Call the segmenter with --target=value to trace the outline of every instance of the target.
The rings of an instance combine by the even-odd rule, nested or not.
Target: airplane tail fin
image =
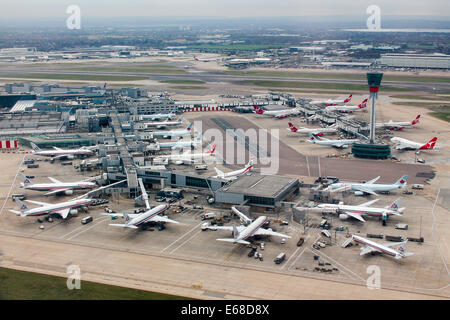
[[[362,103],[357,107],[362,108],[366,108],[367,107],[367,103],[368,99],[367,98],[363,100]]]
[[[402,188],[406,187],[408,175],[405,175],[403,176],[395,182],[395,185],[399,185],[403,187]]]
[[[399,209],[402,209],[399,206],[402,200],[401,196],[400,198],[397,198],[389,207],[390,209],[401,212]]]
[[[398,250],[401,254],[402,257],[405,257],[413,255],[415,253],[408,253],[407,254],[406,249],[408,241],[408,240],[406,240],[399,246]]]
[[[127,213],[125,213],[124,211],[123,216],[126,222],[128,222],[130,219]]]
[[[202,133],[201,133],[196,137],[194,142],[197,144],[202,142]]]
[[[40,151],[41,150],[37,145],[32,142],[31,141],[31,146],[34,151]]]
[[[211,149],[206,152],[208,154],[214,154],[216,148],[216,144],[214,144]]]
[[[252,160],[251,158],[246,166],[247,171],[248,170],[252,168],[254,164],[253,158]]]
[[[20,173],[19,174],[21,181],[22,179],[21,185],[22,187],[30,185],[32,185],[32,183],[24,174]]]
[[[239,233],[235,225],[233,223],[233,238],[236,240],[238,237]]]
[[[419,148],[419,150],[429,149],[433,149],[435,146],[437,139],[437,137],[433,137],[430,141]]]
[[[28,209],[27,205],[23,203],[20,199],[16,198],[15,201],[21,213],[22,213]]]
[[[417,115],[417,117],[410,123],[413,125],[419,123],[420,115],[421,114]]]
[[[298,130],[291,122],[288,123],[290,131],[295,132],[299,131]]]
[[[310,133],[309,134],[310,142],[316,142],[318,140],[314,134]]]
[[[186,130],[189,131],[192,129],[192,123],[191,123],[187,126]]]
[[[347,97],[349,98],[347,98],[343,101],[346,103],[350,102],[352,98],[352,94],[351,94]]]

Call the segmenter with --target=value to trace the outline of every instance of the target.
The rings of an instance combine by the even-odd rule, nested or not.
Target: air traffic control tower
[[[376,144],[375,138],[376,116],[376,102],[378,95],[379,88],[381,84],[383,73],[367,73],[368,84],[369,86],[370,98],[372,102],[371,112],[370,127],[370,135],[368,144],[354,144],[352,148],[352,154],[356,157],[360,158],[375,159],[387,159],[391,155],[390,146],[386,144]]]

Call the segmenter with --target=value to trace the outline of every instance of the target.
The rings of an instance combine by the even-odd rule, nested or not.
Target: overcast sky
[[[71,4],[78,5],[81,9],[82,16],[101,17],[116,17],[137,16],[190,17],[194,16],[211,17],[255,17],[278,16],[337,16],[348,15],[355,16],[359,15],[366,16],[366,8],[370,5],[379,5],[382,15],[450,17],[450,0],[364,0],[68,0],[14,0],[12,1],[1,1],[0,18],[14,18],[27,17],[41,18],[67,16],[66,9]]]

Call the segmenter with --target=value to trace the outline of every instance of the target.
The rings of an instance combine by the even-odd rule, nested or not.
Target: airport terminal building
[[[238,179],[224,186],[215,192],[215,199],[217,203],[221,203],[227,205],[244,205],[269,208],[274,208],[280,202],[285,201],[291,196],[299,194],[300,184],[299,179],[280,176],[274,176],[254,174],[250,175],[243,175]]]

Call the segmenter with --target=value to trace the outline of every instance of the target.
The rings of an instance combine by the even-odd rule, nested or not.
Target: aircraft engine
[[[67,195],[71,195],[75,192],[71,189],[70,190],[66,190],[64,193]]]
[[[346,214],[339,214],[339,219],[344,220],[348,219],[350,217]]]
[[[355,194],[357,196],[362,196],[364,193],[361,191],[355,191],[354,195]]]
[[[395,128],[391,126],[390,128],[389,126],[389,130],[392,130],[390,131],[395,130]]]
[[[402,127],[398,127],[397,130],[400,131],[404,128]]]
[[[74,159],[74,155],[69,155],[68,154],[67,159],[72,160]]]
[[[78,210],[76,209],[72,209],[68,212],[72,215],[76,215],[78,212]]]
[[[183,163],[183,161],[179,160],[180,161],[175,161],[175,164],[180,165],[184,164]]]

